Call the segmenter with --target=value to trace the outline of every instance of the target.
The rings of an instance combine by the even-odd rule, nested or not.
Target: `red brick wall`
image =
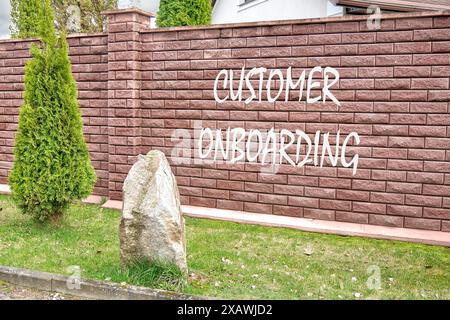
[[[92,163],[96,171],[98,180],[95,190],[96,194],[108,196],[108,114],[107,110],[108,96],[108,65],[107,34],[93,34],[92,35],[72,36],[68,39],[70,46],[70,55],[73,71],[78,87],[79,99],[84,121],[85,138],[89,145]],[[3,40],[0,44],[0,183],[6,184],[8,174],[13,162],[13,150],[15,131],[17,130],[18,114],[22,101],[24,67],[25,63],[30,57],[29,51],[32,41],[25,40],[21,41]]]
[[[360,156],[358,172],[352,177],[352,169],[327,165],[322,168],[308,165],[300,169],[284,164],[276,175],[260,175],[260,166],[248,163],[196,165],[173,165],[184,204],[311,218],[410,228],[450,231],[450,14],[396,15],[383,20],[380,30],[369,30],[361,17],[291,22],[276,25],[269,23],[185,29],[151,30],[145,28],[148,17],[137,12],[110,13],[110,31],[104,35],[73,37],[70,42],[75,75],[78,81],[86,134],[95,167],[100,178],[96,192],[119,200],[123,181],[137,154],[159,149],[170,155],[176,142],[172,138],[175,128],[193,131],[194,121],[202,120],[204,127],[218,128],[237,127],[248,129],[298,129],[312,135],[317,131],[346,134],[354,130],[360,134],[361,143],[348,149]],[[341,81],[332,90],[342,104],[338,109],[333,103],[305,104],[292,95],[289,102],[261,103],[253,102],[247,105],[241,102],[216,103],[213,96],[214,79],[221,69],[240,70],[243,66],[287,69],[291,65],[295,72],[316,66],[333,67],[339,70]],[[28,42],[0,42],[0,181],[4,183],[12,161],[12,148],[22,87],[23,62],[27,55]]]

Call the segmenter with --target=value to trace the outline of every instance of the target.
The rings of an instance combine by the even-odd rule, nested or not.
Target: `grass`
[[[120,212],[79,204],[73,205],[58,226],[40,224],[18,213],[9,197],[0,195],[0,265],[19,267],[63,274],[68,274],[69,266],[81,266],[82,277],[181,291],[192,294],[225,298],[306,299],[450,299],[450,248],[391,241],[317,234],[285,229],[264,227],[198,219],[186,219],[187,247],[190,275],[188,284],[181,284],[176,269],[139,265],[127,270],[120,268],[118,230]],[[368,287],[367,282],[372,283],[379,273],[380,288]]]

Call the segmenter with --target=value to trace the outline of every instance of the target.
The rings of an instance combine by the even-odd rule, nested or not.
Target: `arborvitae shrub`
[[[40,5],[41,7],[42,0],[10,0],[11,8],[11,24],[10,28],[12,37],[17,38],[29,38],[38,36]]]
[[[24,103],[20,111],[18,132],[16,137],[15,154],[15,162],[9,180],[14,200],[22,212],[33,215],[37,219],[43,221],[54,215],[60,215],[72,200],[84,198],[91,193],[96,180],[95,173],[90,163],[88,150],[83,136],[81,115],[77,98],[77,89],[71,70],[71,65],[68,55],[68,45],[64,34],[59,40],[55,32],[53,15],[49,0],[44,0],[41,9],[41,20],[39,24],[41,45],[34,44],[31,49],[32,59],[27,63],[25,71],[25,86]]]
[[[157,20],[158,27],[188,26],[210,24],[211,20],[211,13],[212,11],[211,0],[161,0]]]

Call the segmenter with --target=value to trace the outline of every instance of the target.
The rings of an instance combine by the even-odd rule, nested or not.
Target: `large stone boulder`
[[[182,271],[187,272],[185,236],[184,231],[185,227],[180,206],[180,197],[175,177],[165,156],[162,152],[154,150],[145,155],[140,155],[128,174],[123,187],[123,210],[120,228],[120,247],[122,263],[129,264],[138,261],[146,260],[150,262],[162,262],[176,264]]]

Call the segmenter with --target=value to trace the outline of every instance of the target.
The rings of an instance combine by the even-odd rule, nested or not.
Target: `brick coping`
[[[204,30],[215,29],[230,28],[275,26],[279,25],[300,24],[313,24],[339,22],[360,21],[366,21],[370,15],[358,15],[356,16],[337,16],[317,18],[283,20],[262,21],[238,23],[216,24],[207,25],[189,26],[172,27],[145,29],[140,30],[143,33],[153,33],[173,31],[183,31]],[[382,20],[403,19],[425,17],[435,17],[450,16],[450,10],[441,10],[439,11],[428,11],[404,13],[381,14],[380,19]]]
[[[228,28],[253,27],[264,26],[271,26],[295,24],[305,24],[359,21],[365,21],[370,16],[366,15],[359,15],[355,16],[337,16],[318,18],[263,21],[239,23],[215,24],[207,25],[189,26],[158,28],[144,28],[139,31],[142,33],[154,33],[176,31],[183,31],[204,30]],[[441,10],[439,11],[434,11],[412,12],[403,13],[381,14],[381,20],[403,19],[425,17],[450,16],[450,10]],[[120,13],[135,13],[150,17],[155,17],[153,13],[148,12],[135,8],[128,9],[120,9],[105,11],[101,14],[110,15]],[[67,38],[74,38],[88,36],[106,36],[107,32],[98,32],[94,33],[77,33],[68,35]],[[39,40],[36,38],[28,38],[26,39],[1,39],[0,43],[17,42],[29,42]]]
[[[182,210],[184,215],[195,218],[200,218],[225,221],[239,223],[260,225],[270,227],[280,227],[300,230],[302,231],[313,232],[346,236],[356,236],[379,239],[413,242],[434,245],[438,245],[450,247],[450,233],[438,231],[391,227],[363,224],[352,223],[283,216],[249,212],[238,211],[192,206],[183,205]],[[122,201],[113,200],[109,200],[101,207],[105,208],[118,210],[122,210]]]
[[[201,218],[233,222],[247,224],[253,224],[271,227],[281,227],[295,229],[310,232],[314,232],[347,236],[358,236],[378,239],[393,240],[412,242],[434,245],[440,245],[450,247],[450,233],[445,232],[406,228],[401,228],[333,221],[322,220],[294,217],[239,211],[182,205],[182,210],[184,215],[195,218]],[[122,201],[112,200],[108,200],[101,206],[104,208],[118,210],[122,210]],[[82,201],[87,204],[99,204],[103,201],[103,197],[93,195]],[[10,188],[8,185],[0,184],[0,194],[10,194]]]
[[[134,13],[149,17],[154,17],[156,16],[154,13],[148,12],[144,10],[134,7],[130,8],[120,9],[116,9],[108,10],[101,12],[101,14],[106,16],[111,15],[121,14]]]
[[[67,35],[67,39],[79,38],[84,37],[107,37],[108,33],[104,32],[93,32],[91,33],[75,33]],[[20,39],[13,38],[7,39],[0,39],[0,44],[5,43],[13,42],[14,43],[36,42],[40,39],[36,37],[32,38],[28,38]]]

